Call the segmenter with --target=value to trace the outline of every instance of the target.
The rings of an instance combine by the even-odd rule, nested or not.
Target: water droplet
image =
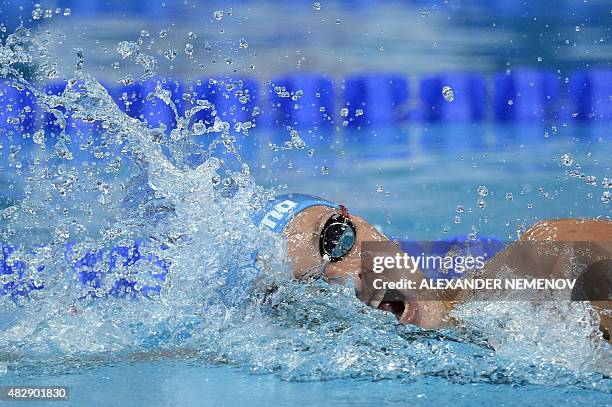
[[[356,117],[362,116],[364,113],[363,109],[356,109],[355,114]]]
[[[119,80],[118,82],[124,85],[131,85],[135,83],[134,79],[129,75],[126,75],[126,76],[120,79]]]
[[[421,17],[428,17],[429,15],[428,11],[425,10],[421,12]]]
[[[43,146],[44,144],[45,137],[44,130],[40,129],[33,134],[33,139],[34,143],[39,145]]]
[[[329,167],[325,164],[321,166],[321,174],[324,175],[328,175],[329,173]]]
[[[581,29],[580,26],[575,26],[575,30],[576,32],[580,32]]]
[[[298,132],[296,130],[292,130],[290,131],[291,139],[291,144],[297,149],[301,149],[305,148],[306,144],[300,136]]]
[[[222,20],[222,19],[224,15],[224,11],[222,10],[216,10],[214,13],[214,18],[219,21]]]
[[[226,57],[225,60],[225,61],[228,66],[231,65],[232,65],[233,61],[234,60],[230,57]]]
[[[458,205],[456,208],[456,212],[459,213],[463,213],[464,211],[464,206],[462,205]]]
[[[313,6],[313,7],[315,11],[320,11],[321,9],[321,4],[319,2],[315,2]]]
[[[597,180],[596,176],[588,175],[590,176],[586,176],[585,181],[588,185],[592,185],[595,186],[597,185]]]
[[[601,200],[604,204],[607,204],[611,202],[612,200],[612,192],[610,191],[604,191],[602,195]]]
[[[459,216],[455,216],[454,219],[454,223],[456,224],[460,224],[461,222],[461,217]]]
[[[571,166],[573,163],[573,158],[570,154],[566,153],[562,155],[561,155],[560,159],[561,159],[562,164],[566,166]]]
[[[511,192],[507,192],[505,196],[506,200],[511,201],[513,200],[513,194]]]
[[[531,203],[530,202],[527,206],[528,209],[532,209],[533,208],[533,204]]]
[[[507,101],[507,104],[510,106],[512,106],[514,102],[513,103],[513,99],[512,101],[511,99]]]
[[[315,149],[309,149],[307,153],[309,157],[313,157],[315,153]]]
[[[159,38],[163,38],[167,36],[168,35],[168,31],[164,29],[162,29],[159,33],[159,35],[158,33]]]
[[[489,192],[487,187],[485,186],[480,186],[477,188],[477,192],[481,197],[485,197],[487,196]]]
[[[382,185],[377,185],[376,191],[379,193],[385,192],[384,191],[384,186]]]
[[[71,14],[71,8],[65,8],[63,12],[63,15],[66,16],[70,16]]]
[[[452,102],[454,99],[454,94],[452,89],[450,86],[446,85],[447,86],[443,86],[442,90],[442,94],[444,98],[447,102]]]
[[[135,57],[139,52],[139,46],[136,42],[122,41],[118,43],[116,50],[124,59]]]
[[[479,199],[477,203],[477,204],[480,209],[484,209],[486,207],[486,203],[483,199]]]
[[[349,112],[348,108],[342,108],[340,111],[340,115],[343,117],[347,117],[349,113]]]
[[[538,62],[542,62],[543,60],[543,58],[542,57],[538,57],[537,60]]]
[[[193,40],[197,38],[197,35],[193,32],[189,31],[191,32],[188,32],[187,37],[188,39]]]
[[[192,56],[193,54],[194,46],[192,45],[193,44],[187,43],[184,50],[185,52],[188,56]]]
[[[32,12],[32,17],[34,20],[38,20],[42,18],[44,13],[42,9],[40,4],[35,4],[33,9]]]
[[[169,49],[164,52],[164,57],[170,61],[172,61],[176,58],[178,54],[178,50],[174,49]]]
[[[202,121],[199,121],[193,124],[193,133],[196,135],[201,135],[205,133],[206,131],[206,127]]]
[[[612,178],[610,178],[604,177],[601,184],[604,188],[612,188]]]
[[[239,47],[243,49],[244,49],[248,48],[248,44],[246,40],[243,38],[241,38],[239,43]]]

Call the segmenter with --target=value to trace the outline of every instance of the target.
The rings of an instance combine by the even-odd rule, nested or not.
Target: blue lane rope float
[[[344,101],[345,116],[339,119],[348,121],[347,128],[361,128],[371,126],[388,126],[403,122],[407,118],[409,106],[407,104],[409,96],[407,79],[403,75],[386,73],[371,73],[350,76],[345,80]]]
[[[483,120],[485,115],[486,95],[486,86],[484,77],[476,73],[462,72],[451,72],[443,74],[430,75],[423,77],[420,84],[421,112],[420,119],[429,122],[479,122]],[[444,87],[449,87],[446,97],[443,91]]]
[[[560,80],[554,72],[529,69],[515,69],[510,74],[502,73],[496,74],[493,79],[494,84],[493,103],[493,111],[495,120],[500,121],[533,122],[545,122],[555,119],[558,112],[560,101]]]

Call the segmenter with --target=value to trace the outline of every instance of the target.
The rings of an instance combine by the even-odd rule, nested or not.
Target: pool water
[[[545,384],[525,384],[455,383],[447,378],[434,376],[411,379],[372,380],[368,379],[342,379],[322,381],[284,381],[273,375],[254,375],[244,368],[225,366],[211,366],[204,362],[192,361],[163,360],[148,362],[126,363],[110,362],[106,365],[77,369],[67,374],[56,375],[36,374],[4,378],[0,382],[36,385],[41,383],[70,386],[70,403],[47,402],[37,402],[36,405],[106,406],[111,405],[139,406],[144,405],[218,405],[222,406],[243,405],[287,405],[298,401],[304,405],[411,405],[422,406],[450,402],[458,406],[488,405],[515,406],[518,399],[524,405],[563,405],[578,406],[594,403],[605,405],[610,403],[610,393],[594,390],[556,387]]]
[[[304,152],[292,150],[275,156],[276,162],[264,150],[262,160],[255,159],[254,174],[260,184],[284,190],[317,194],[345,203],[349,208],[382,228],[388,235],[413,240],[439,239],[454,235],[466,235],[476,230],[477,234],[513,240],[520,230],[542,219],[564,217],[586,217],[611,216],[612,208],[602,196],[606,190],[601,184],[610,172],[610,134],[608,126],[568,126],[553,130],[546,126],[522,124],[436,124],[344,132],[328,146],[315,148],[316,156],[310,157]],[[562,158],[565,153],[573,159],[570,165],[564,164]],[[486,187],[487,195],[482,197],[478,190],[481,186]],[[595,181],[587,182],[587,176],[595,176]],[[327,175],[323,175],[321,169],[328,166]]]
[[[470,235],[513,239],[537,220],[567,216],[609,217],[610,141],[608,124],[578,125],[473,124],[407,124],[403,126],[301,130],[299,139],[286,130],[255,129],[245,138],[220,118],[198,135],[192,125],[167,133],[127,116],[95,78],[77,69],[72,86],[59,97],[46,93],[19,76],[19,85],[35,93],[42,117],[65,108],[69,120],[86,117],[85,135],[67,132],[76,140],[70,147],[47,127],[35,143],[18,131],[12,135],[34,149],[9,153],[2,175],[2,241],[19,248],[2,250],[3,269],[26,263],[26,276],[40,289],[23,296],[0,295],[0,385],[69,385],[72,405],[287,404],[301,401],[308,404],[427,404],[454,401],[458,404],[512,404],[518,399],[528,404],[611,403],[611,345],[598,339],[598,318],[586,304],[481,303],[460,305],[453,312],[459,327],[430,331],[398,324],[392,315],[366,307],[355,298],[354,287],[315,282],[295,282],[284,257],[282,237],[260,233],[249,217],[272,192],[309,192],[343,203],[390,236],[418,240]],[[267,263],[257,283],[277,286],[265,297],[245,287],[251,283],[252,255],[256,251]],[[139,288],[130,299],[114,294],[111,287],[119,277]],[[161,259],[170,262],[162,282],[151,273],[151,263]],[[155,97],[171,105],[172,93],[145,82]],[[170,117],[157,106],[146,117],[160,122]],[[28,47],[18,47],[15,61],[29,61]],[[87,259],[119,245],[126,253],[101,254],[95,262]],[[20,29],[17,43],[35,41]],[[13,281],[17,273],[2,273],[2,284]],[[159,292],[146,296],[142,287],[160,286]],[[200,114],[203,104],[193,103],[188,114]],[[123,44],[122,55],[130,59],[130,44]],[[236,273],[243,286],[227,283]],[[141,240],[147,242],[137,256],[134,249]],[[130,203],[144,199],[146,211]],[[184,124],[183,116],[168,121]],[[91,272],[92,280],[77,278]]]
[[[258,311],[245,319],[235,318],[209,338],[204,332],[195,343],[178,339],[130,349],[109,355],[101,345],[99,354],[88,351],[41,355],[0,363],[0,384],[65,385],[71,387],[71,405],[249,405],[288,404],[299,400],[306,404],[370,405],[375,403],[428,405],[451,400],[458,405],[490,404],[511,405],[519,398],[523,404],[560,404],[611,403],[610,344],[588,344],[588,325],[565,325],[568,332],[559,333],[544,320],[528,320],[522,307],[511,309],[514,327],[484,341],[494,343],[495,351],[481,341],[479,335],[493,335],[500,320],[493,317],[479,334],[432,332],[400,328],[392,318],[374,310],[364,320],[357,303],[343,310],[342,290],[329,292],[309,293],[282,312]],[[548,129],[537,126],[481,126],[443,125],[369,130],[377,135],[364,142],[365,136],[358,131],[338,133],[332,143],[317,147],[313,156],[304,150],[272,151],[263,147],[249,159],[257,182],[280,191],[310,192],[346,203],[352,211],[369,219],[389,235],[412,239],[435,239],[472,233],[512,239],[525,227],[541,219],[572,216],[610,216],[610,206],[601,200],[601,179],[610,173],[609,156],[612,150],[606,128],[570,126],[546,137]],[[291,296],[302,295],[307,288],[291,286]],[[516,338],[534,326],[538,326],[533,337]],[[585,318],[584,310],[568,310],[577,319]],[[570,153],[574,161],[568,167],[560,157]],[[597,185],[588,185],[585,175],[597,176]],[[474,323],[474,315],[468,310],[461,315]],[[176,346],[189,348],[188,356]],[[580,176],[569,174],[579,168]]]

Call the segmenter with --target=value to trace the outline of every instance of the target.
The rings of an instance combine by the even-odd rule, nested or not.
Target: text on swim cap
[[[285,200],[275,205],[273,209],[266,213],[264,217],[261,222],[261,224],[271,229],[273,229],[277,226],[277,222],[283,218],[286,214],[297,206],[297,203],[290,200]]]

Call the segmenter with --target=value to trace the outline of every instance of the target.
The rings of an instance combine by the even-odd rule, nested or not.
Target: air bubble
[[[362,116],[364,113],[363,109],[356,109],[355,114],[356,117]]]
[[[505,196],[506,200],[511,201],[513,200],[513,194],[511,192],[507,192]]]
[[[349,113],[349,112],[348,108],[342,108],[340,111],[341,118],[342,117],[347,117]]]
[[[477,204],[480,209],[484,209],[486,207],[486,203],[483,199],[479,199],[481,200],[478,200]]]
[[[384,191],[384,186],[382,185],[377,185],[376,191],[379,193],[385,192]]]
[[[321,174],[324,175],[329,175],[329,167],[325,164],[321,166]]]
[[[612,192],[610,191],[604,191],[601,197],[601,201],[605,204],[609,204],[612,200]]]
[[[249,48],[248,47],[248,42],[243,38],[241,38],[239,43],[239,47],[243,49]]]
[[[463,213],[464,211],[464,206],[462,205],[458,205],[456,208],[456,212],[459,213]]]
[[[214,18],[219,21],[224,17],[224,11],[222,10],[216,10],[214,13]]]
[[[187,37],[188,39],[193,40],[197,38],[197,35],[193,32],[189,31],[191,32],[188,32]]]
[[[319,2],[315,2],[313,5],[314,10],[316,11],[320,11],[321,9],[321,4]]]

